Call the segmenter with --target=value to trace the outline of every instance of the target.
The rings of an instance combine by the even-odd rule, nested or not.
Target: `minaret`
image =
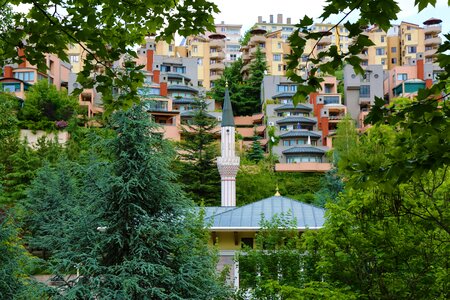
[[[217,162],[218,169],[221,176],[221,206],[236,206],[236,176],[239,166],[240,158],[235,155],[235,129],[233,113],[228,88],[228,83],[226,83],[225,94],[223,106],[221,129],[221,157],[218,157]]]

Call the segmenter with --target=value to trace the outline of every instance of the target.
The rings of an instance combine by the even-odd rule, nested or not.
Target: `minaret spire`
[[[235,126],[231,102],[228,89],[228,82],[226,82],[225,93],[223,105],[221,129],[221,157],[218,157],[217,162],[219,172],[221,176],[221,206],[236,206],[236,176],[239,166],[240,158],[235,155]]]

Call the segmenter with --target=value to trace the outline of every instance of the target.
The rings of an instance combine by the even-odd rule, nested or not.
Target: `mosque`
[[[239,265],[234,259],[237,252],[245,245],[254,248],[255,236],[260,229],[261,219],[270,220],[277,215],[290,213],[296,221],[298,231],[302,232],[308,229],[315,230],[319,229],[323,226],[325,210],[296,200],[281,196],[278,191],[271,197],[240,207],[236,206],[236,177],[239,167],[240,159],[235,152],[235,127],[231,101],[229,95],[228,86],[226,86],[222,112],[221,133],[221,156],[217,158],[217,164],[221,179],[221,207],[205,207],[205,223],[209,226],[210,236],[210,244],[219,247],[219,269],[227,265],[230,267],[230,274],[231,284],[235,287],[239,287]]]

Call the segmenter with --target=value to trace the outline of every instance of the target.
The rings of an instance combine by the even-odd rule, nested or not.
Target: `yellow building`
[[[301,233],[307,230],[317,230],[323,227],[325,210],[321,208],[285,197],[281,196],[277,193],[276,195],[241,207],[232,206],[210,207],[205,207],[205,223],[210,226],[209,230],[211,234],[210,245],[215,245],[219,250],[219,269],[229,266],[231,283],[235,288],[239,287],[239,267],[238,263],[235,259],[236,254],[242,249],[243,245],[253,248],[255,245],[255,236],[261,228],[261,220],[271,220],[274,216],[287,215],[291,215],[297,225],[297,230]]]

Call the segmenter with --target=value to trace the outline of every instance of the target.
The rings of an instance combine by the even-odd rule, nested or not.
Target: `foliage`
[[[334,163],[339,170],[343,170],[348,166],[350,161],[354,158],[356,147],[355,147],[358,140],[358,136],[357,131],[354,120],[348,115],[338,123],[336,133],[333,139],[333,146],[332,159]]]
[[[248,150],[247,157],[249,160],[257,163],[263,159],[264,159],[264,151],[259,141],[260,137],[256,134],[256,130],[255,133],[253,137],[253,141],[251,145],[251,148]]]
[[[330,202],[336,203],[339,195],[344,189],[344,183],[341,177],[336,173],[338,173],[336,168],[334,168],[329,171],[325,173],[324,177],[320,178],[320,188],[314,195],[314,200],[313,204],[319,207],[325,207],[326,204]]]
[[[26,100],[23,107],[19,110],[18,115],[19,120],[21,120],[21,126],[25,128],[36,129],[60,129],[56,126],[56,122],[61,121],[67,121],[76,115],[75,114],[78,108],[78,100],[74,97],[68,95],[66,91],[58,91],[54,85],[50,84],[46,80],[42,80],[34,84],[26,95]],[[39,128],[33,127],[33,123],[41,126],[44,128]]]
[[[310,93],[320,89],[320,82],[324,80],[318,77],[318,73],[332,74],[341,67],[344,63],[352,65],[356,72],[362,74],[361,60],[358,56],[365,47],[373,46],[373,42],[362,32],[368,26],[374,24],[383,31],[387,32],[391,25],[391,21],[397,20],[400,9],[398,4],[395,0],[390,0],[379,6],[377,1],[369,0],[349,1],[337,0],[329,0],[325,6],[321,17],[323,23],[329,18],[339,16],[340,21],[326,32],[312,32],[311,27],[314,21],[306,15],[296,26],[296,30],[288,37],[292,52],[289,56],[287,76],[293,81],[299,83],[298,89],[293,98],[294,104],[305,101]],[[348,52],[343,52],[334,45],[314,56],[314,51],[319,41],[333,32],[338,25],[342,25],[349,31],[348,38],[354,41],[348,48]],[[435,95],[439,92],[446,89],[446,80],[450,75],[450,55],[444,52],[450,48],[450,41],[446,41],[438,48],[437,62],[445,71],[440,77],[440,82],[424,94],[418,99],[425,99],[430,95]],[[429,5],[436,6],[436,0],[419,0],[414,2],[414,6],[417,6],[419,12]],[[312,51],[308,53],[304,52],[308,39],[314,42]],[[351,13],[358,13],[358,18],[353,22],[346,20]],[[304,54],[308,59],[305,67],[300,63]],[[446,34],[445,38],[450,39],[450,35]],[[343,17],[338,15],[345,12]],[[302,74],[308,74],[305,78]]]
[[[34,284],[29,280],[27,267],[31,264],[31,259],[24,247],[19,237],[19,231],[11,217],[2,212],[0,216],[0,291],[0,299],[33,299],[37,295],[30,292],[33,290]]]
[[[310,256],[305,251],[304,244],[297,231],[295,222],[291,214],[287,213],[279,216],[275,216],[270,220],[262,220],[261,229],[256,236],[256,248],[252,249],[247,247],[238,254],[240,277],[240,288],[237,293],[237,299],[246,299],[250,296],[257,299],[357,299],[355,294],[350,292],[346,289],[337,288],[326,282],[321,282],[321,278],[314,274],[314,266],[310,262]]]
[[[256,164],[245,159],[241,159],[241,164],[237,175],[236,184],[236,190],[238,205],[243,205],[257,201],[274,195],[278,185],[281,195],[294,199],[308,203],[314,203],[314,195],[320,188],[320,181],[323,175],[319,174],[293,173],[288,173],[274,172],[273,165],[269,157]]]
[[[159,299],[178,298],[220,299],[228,294],[216,277],[214,253],[207,246],[207,233],[204,229],[202,216],[194,216],[191,204],[174,181],[175,177],[169,167],[173,153],[167,142],[161,139],[160,134],[154,132],[155,126],[140,105],[125,112],[116,112],[110,122],[116,133],[112,139],[104,141],[101,147],[110,152],[111,162],[96,159],[84,165],[59,164],[57,168],[44,168],[30,190],[28,202],[30,211],[37,212],[44,206],[56,217],[40,225],[42,236],[36,236],[31,240],[41,247],[47,242],[52,248],[52,269],[55,275],[74,274],[76,266],[81,275],[66,281],[60,289],[63,294],[53,296],[57,298],[73,299],[97,297],[104,298],[136,299],[151,298]],[[43,188],[44,178],[48,178],[54,187]]]
[[[179,180],[183,185],[183,189],[191,199],[195,200],[198,204],[203,203],[209,206],[214,206],[220,204],[220,177],[215,160],[220,155],[216,138],[218,121],[207,113],[207,104],[202,100],[198,100],[196,104],[196,109],[195,114],[192,119],[192,123],[181,127],[183,139],[177,144],[178,152],[178,157],[175,166],[179,175]]]
[[[252,27],[245,31],[244,35],[240,38],[239,42],[241,46],[246,46],[248,43],[251,37],[251,32],[255,27],[256,26],[252,26]]]
[[[107,112],[124,107],[129,108],[135,102],[139,102],[138,89],[144,79],[139,67],[129,64],[123,69],[112,68],[112,63],[125,54],[135,57],[133,46],[143,43],[147,34],[158,34],[161,38],[170,39],[177,33],[183,36],[195,35],[206,30],[214,30],[212,14],[219,12],[216,5],[205,0],[197,1],[167,1],[147,0],[136,3],[132,1],[118,2],[114,0],[104,0],[93,2],[86,0],[67,1],[63,0],[9,0],[4,4],[30,4],[30,9],[27,13],[15,12],[11,15],[15,26],[9,26],[7,31],[1,33],[4,44],[0,53],[0,60],[11,59],[15,62],[22,60],[17,53],[17,48],[24,48],[27,60],[33,65],[37,65],[39,69],[46,69],[45,53],[53,53],[63,60],[68,61],[66,50],[69,44],[79,44],[87,54],[84,60],[84,69],[78,76],[78,81],[85,88],[95,88],[101,93]],[[114,98],[112,92],[114,87],[125,92]],[[24,45],[33,45],[33,47],[24,47]]]
[[[220,79],[216,81],[214,86],[210,92],[210,96],[219,101],[224,97],[226,81],[228,82],[230,94],[230,99],[232,103],[234,114],[240,116],[245,116],[257,113],[261,113],[261,85],[265,72],[267,68],[265,58],[265,54],[258,48],[254,60],[250,65],[249,70],[250,74],[249,78],[245,79],[242,78],[241,71],[243,64],[241,58],[231,64],[231,66],[226,68]]]

